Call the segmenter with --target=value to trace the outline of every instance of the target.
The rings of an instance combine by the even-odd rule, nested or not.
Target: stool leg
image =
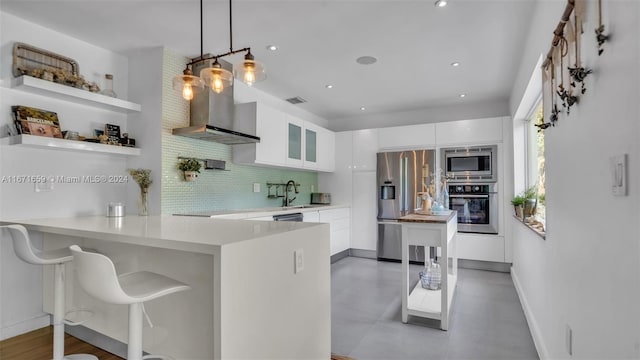
[[[134,303],[129,305],[129,332],[128,337],[129,341],[128,346],[128,351],[127,360],[142,360],[142,348],[143,326],[143,320],[142,303]]]
[[[54,268],[54,295],[53,328],[53,360],[62,360],[64,356],[64,324],[63,322],[65,302],[64,275],[64,264],[56,264]]]

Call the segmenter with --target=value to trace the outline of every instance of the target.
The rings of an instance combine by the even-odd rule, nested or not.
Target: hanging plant
[[[569,74],[572,80],[570,84],[573,89],[577,89],[577,84],[579,83],[581,88],[579,93],[583,94],[586,92],[585,79],[588,75],[592,73],[592,69],[587,69],[581,66],[581,36],[583,32],[582,23],[582,7],[577,6],[583,3],[577,1],[574,13],[574,22],[572,28],[570,22],[568,27],[572,34],[574,41],[574,56],[575,60],[574,67],[568,67]]]
[[[605,27],[603,23],[602,22],[602,0],[598,0],[598,17],[599,25],[595,30],[596,36],[596,40],[598,44],[598,55],[600,56],[603,52],[604,51],[603,46],[606,41],[608,41],[609,37],[609,36],[604,33],[605,31]]]

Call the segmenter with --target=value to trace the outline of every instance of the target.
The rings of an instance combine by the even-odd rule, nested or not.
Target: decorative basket
[[[82,87],[84,81],[80,81],[79,66],[75,60],[24,43],[16,42],[13,48],[13,76],[16,77],[26,75],[50,81],[55,81],[62,84],[77,87]]]

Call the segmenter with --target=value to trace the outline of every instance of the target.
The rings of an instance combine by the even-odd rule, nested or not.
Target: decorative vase
[[[141,188],[140,198],[138,206],[138,215],[141,216],[146,216],[148,215],[147,202],[148,188]]]
[[[193,171],[184,171],[184,177],[185,181],[194,181],[197,177],[197,172]]]
[[[537,200],[535,199],[526,199],[525,202],[523,212],[524,218],[526,218],[535,215],[536,210]]]
[[[518,206],[514,206],[516,218],[517,216],[519,219],[523,219],[523,206],[521,205],[516,205]]]

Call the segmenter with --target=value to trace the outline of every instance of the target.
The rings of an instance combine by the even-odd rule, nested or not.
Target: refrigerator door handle
[[[406,156],[401,159],[401,173],[402,201],[401,210],[406,211],[408,210],[408,203],[409,205],[408,196],[408,159]]]

